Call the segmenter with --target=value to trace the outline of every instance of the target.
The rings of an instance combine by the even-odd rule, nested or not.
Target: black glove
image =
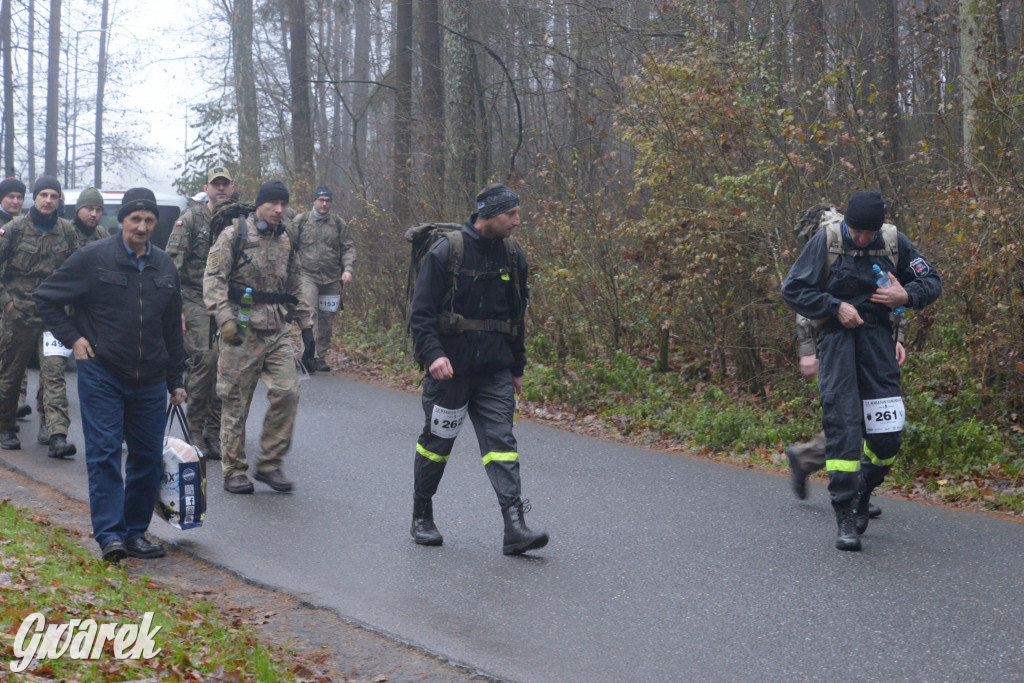
[[[313,333],[311,328],[301,330],[301,336],[304,348],[304,351],[302,357],[302,361],[308,370],[312,367],[315,355],[315,343]]]

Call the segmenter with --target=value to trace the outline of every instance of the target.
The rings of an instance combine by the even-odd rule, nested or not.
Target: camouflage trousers
[[[208,438],[219,438],[221,422],[221,401],[217,392],[218,341],[214,335],[216,328],[206,310],[205,306],[186,299],[183,302],[183,315],[185,319],[185,349],[187,357],[187,367],[186,390],[188,395],[187,410],[190,429]]]
[[[41,335],[43,331],[43,324],[36,318],[28,318],[13,311],[14,315],[5,314],[0,322],[0,430],[11,430],[15,427],[17,409],[25,380],[27,367],[34,347],[38,348],[41,366],[39,391],[37,399],[42,417],[51,434],[66,434],[69,426],[68,407],[64,374],[65,358],[59,356],[47,363],[42,353]]]
[[[222,403],[221,428],[222,466],[225,479],[246,473],[248,465],[245,452],[246,423],[252,398],[258,381],[262,379],[268,389],[268,408],[263,422],[257,468],[261,473],[280,469],[284,455],[290,450],[299,398],[299,383],[294,349],[289,337],[290,329],[278,330],[256,330],[249,327],[245,332],[242,345],[236,346],[224,344],[219,356],[218,367],[217,391]]]
[[[340,296],[342,292],[342,285],[340,281],[324,284],[318,284],[310,277],[304,274],[301,279],[303,296],[307,303],[316,313],[313,326],[316,355],[316,359],[323,359],[330,345],[333,331],[333,325],[336,312],[321,310],[319,302],[321,296]]]

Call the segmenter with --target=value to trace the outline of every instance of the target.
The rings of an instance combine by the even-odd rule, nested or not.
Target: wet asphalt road
[[[860,554],[834,550],[834,523],[822,483],[813,483],[810,501],[796,501],[784,478],[684,457],[630,448],[527,423],[518,426],[525,496],[534,501],[528,523],[551,532],[551,544],[527,557],[512,558],[501,555],[501,518],[468,426],[460,437],[435,503],[435,514],[446,543],[440,548],[417,547],[408,536],[414,445],[422,416],[418,396],[320,374],[303,383],[296,440],[284,470],[297,484],[294,494],[277,494],[257,482],[255,496],[224,493],[218,463],[209,468],[209,511],[204,528],[181,533],[155,518],[150,533],[251,579],[298,594],[347,618],[498,678],[516,681],[837,681],[1024,681],[1024,524],[882,497],[883,516],[871,523]],[[23,451],[0,451],[1,461],[78,499],[88,499],[83,456],[66,463],[49,459],[35,441],[36,414],[21,422]],[[249,422],[248,451],[255,454],[266,395],[260,384]],[[82,447],[77,406],[70,373],[74,441]]]

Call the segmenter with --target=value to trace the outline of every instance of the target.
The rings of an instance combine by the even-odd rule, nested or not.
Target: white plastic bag
[[[202,526],[206,511],[206,486],[205,467],[201,451],[191,443],[169,435],[164,438],[162,473],[158,499],[155,508],[156,514],[175,528],[186,530]],[[168,429],[174,415],[178,418],[186,436],[189,434],[181,406],[172,406],[168,410]]]

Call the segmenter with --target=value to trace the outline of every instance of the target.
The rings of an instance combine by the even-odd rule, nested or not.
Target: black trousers
[[[521,488],[517,444],[513,434],[514,386],[510,371],[506,370],[494,374],[458,377],[443,381],[434,379],[429,373],[424,377],[422,403],[425,417],[424,426],[417,442],[415,461],[415,484],[414,495],[417,500],[428,500],[436,493],[457,435],[468,417],[475,430],[485,470],[502,507],[512,504],[520,498]]]

